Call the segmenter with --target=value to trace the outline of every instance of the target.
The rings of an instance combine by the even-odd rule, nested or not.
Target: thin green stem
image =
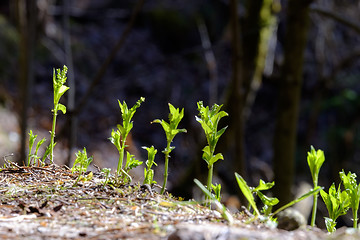
[[[315,225],[316,216],[317,206],[318,193],[316,193],[315,195],[314,193],[313,200],[313,207],[312,211],[311,226],[314,227]],[[314,182],[314,190],[317,186],[317,179],[315,179]]]
[[[213,165],[209,165],[208,168],[208,174],[207,185],[207,189],[211,194],[212,189],[211,187],[212,183],[213,171]],[[210,207],[210,200],[209,202],[210,198],[208,197],[206,197],[206,205]]]
[[[50,159],[51,163],[53,163],[54,155],[53,148],[54,150],[54,141],[55,133],[56,119],[57,113],[56,106],[54,106],[53,115],[53,121],[51,134],[50,151]]]
[[[170,142],[168,142],[166,149],[164,152],[165,156],[165,161],[164,178],[163,184],[160,194],[164,194],[167,183],[168,173],[168,169],[169,155],[171,150],[170,149]]]
[[[356,229],[357,227],[357,221],[358,223],[357,214],[357,209],[352,209],[353,213],[353,228]]]
[[[121,170],[122,170],[123,165],[124,151],[124,147],[121,147],[121,148],[119,152],[119,159],[117,169],[117,174],[119,175]]]
[[[161,190],[161,194],[164,194],[167,183],[168,173],[168,166],[169,158],[169,154],[165,154],[165,167],[164,176],[164,180],[163,185]]]
[[[313,207],[312,211],[311,226],[313,227],[315,226],[316,212],[317,208],[317,204],[318,194],[315,194],[313,197]]]

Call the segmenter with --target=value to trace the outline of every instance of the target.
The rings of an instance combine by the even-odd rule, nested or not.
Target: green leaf
[[[211,186],[215,194],[216,201],[217,199],[220,203],[221,201],[221,186],[220,184],[216,184],[216,185],[211,184]]]
[[[216,154],[216,155],[211,157],[210,160],[208,164],[211,165],[212,165],[219,160],[223,160],[224,159],[222,154],[220,153]]]
[[[317,182],[318,175],[321,167],[325,160],[324,152],[321,150],[320,149],[316,151],[313,146],[311,146],[311,150],[308,153],[307,161],[310,169],[313,180]]]
[[[263,204],[270,206],[274,206],[279,203],[279,200],[277,198],[273,197],[268,197],[262,193],[261,192],[257,192],[257,194],[262,202],[263,202]]]
[[[259,217],[260,213],[256,205],[254,197],[250,188],[247,184],[245,180],[237,173],[235,171],[235,176],[238,184],[243,194],[246,198],[248,202],[249,202],[251,206],[254,210],[256,214],[257,215],[258,215]]]
[[[60,96],[61,97],[68,89],[69,91],[69,87],[68,87],[64,85],[62,85],[59,89],[58,93]]]
[[[66,114],[66,107],[63,105],[59,103],[57,106],[57,110],[63,111],[61,112],[64,114]]]
[[[273,180],[273,182],[266,183],[262,180],[260,178],[259,184],[254,190],[255,192],[260,191],[267,190],[271,189],[275,184]]]

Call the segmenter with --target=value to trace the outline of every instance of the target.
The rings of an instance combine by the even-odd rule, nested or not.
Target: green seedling
[[[132,179],[130,175],[129,176],[129,171],[134,168],[141,165],[143,162],[136,159],[134,158],[136,157],[128,152],[125,153],[127,153],[125,166],[124,169],[124,173],[128,181],[128,182],[132,182]]]
[[[336,231],[336,222],[337,218],[341,216],[346,214],[350,206],[350,198],[346,190],[342,191],[341,192],[340,185],[339,186],[337,190],[336,190],[334,182],[329,189],[329,193],[327,193],[323,190],[320,191],[320,194],[325,204],[329,214],[329,218],[325,217],[325,222],[328,232],[332,232]]]
[[[200,123],[205,133],[208,145],[203,148],[203,153],[202,157],[206,162],[208,166],[208,171],[207,188],[209,192],[211,192],[211,188],[213,172],[213,167],[214,163],[221,159],[222,161],[224,156],[220,153],[214,155],[216,145],[220,137],[225,131],[227,127],[217,130],[219,121],[222,117],[229,116],[225,111],[220,111],[222,105],[214,104],[210,110],[208,106],[204,108],[203,102],[199,101],[197,104],[200,117],[196,116],[196,120]]]
[[[281,207],[272,213],[272,207],[276,205],[280,201],[276,198],[266,197],[261,191],[270,189],[274,186],[274,182],[268,183],[263,182],[261,179],[259,185],[255,188],[249,187],[245,180],[237,173],[235,173],[235,177],[242,192],[248,201],[250,205],[254,211],[254,217],[256,218],[261,216],[260,212],[256,205],[254,194],[258,196],[264,205],[262,212],[263,212],[265,218],[263,219],[268,219],[272,221],[274,220],[273,217],[281,211],[286,209],[308,197],[318,193],[322,189],[319,187],[317,187],[307,193],[285,205]]]
[[[53,162],[54,155],[53,151],[55,144],[54,142],[55,134],[56,119],[59,109],[64,115],[66,112],[66,107],[63,105],[59,103],[61,96],[70,88],[64,85],[66,81],[67,77],[66,76],[68,68],[64,65],[62,70],[59,69],[53,70],[53,80],[54,102],[54,108],[52,109],[53,115],[53,119],[51,135],[50,150],[50,160],[52,164]]]
[[[320,149],[316,151],[312,145],[311,149],[308,153],[307,159],[308,165],[310,169],[314,187],[315,189],[318,185],[318,178],[320,169],[325,160],[324,152]],[[315,225],[316,214],[317,208],[317,204],[318,194],[315,194],[314,197],[313,201],[313,205],[311,221],[311,226],[314,227]]]
[[[221,202],[217,200],[216,196],[213,195],[199,180],[195,179],[194,180],[195,184],[201,189],[207,198],[208,199],[210,199],[216,206],[217,207],[217,211],[219,211],[224,219],[228,221],[230,225],[234,222],[232,215],[230,213],[223,204],[219,203]]]
[[[261,211],[265,216],[269,216],[271,215],[273,206],[277,205],[279,202],[279,200],[277,198],[273,197],[269,197],[263,194],[261,191],[265,191],[270,189],[276,184],[273,182],[265,183],[264,181],[260,179],[259,184],[256,188],[251,188],[252,193],[255,193],[259,198],[262,202],[264,206],[263,207]]]
[[[186,131],[186,129],[177,129],[178,125],[184,116],[184,110],[183,108],[180,112],[179,108],[175,108],[172,104],[168,103],[170,112],[169,117],[169,123],[163,120],[157,119],[151,122],[154,123],[160,123],[163,128],[165,132],[167,141],[167,145],[166,147],[162,152],[164,153],[165,157],[165,163],[164,178],[163,185],[161,190],[161,194],[164,194],[166,188],[168,175],[168,164],[170,156],[171,151],[176,148],[174,146],[170,146],[176,134],[183,132],[184,134]]]
[[[33,159],[35,164],[36,161],[38,161],[38,166],[40,166],[40,161],[42,167],[44,165],[44,161],[41,161],[39,156],[37,155],[38,153],[38,151],[41,146],[46,140],[45,138],[41,139],[36,145],[34,154],[31,154],[33,146],[36,140],[37,137],[38,136],[33,134],[32,130],[30,130],[29,135],[29,145],[28,162],[28,166],[32,165],[31,164],[31,159]]]
[[[154,175],[154,171],[155,170],[151,169],[152,165],[158,166],[157,165],[154,160],[157,152],[157,149],[153,148],[155,147],[153,146],[149,147],[141,147],[146,150],[147,150],[148,154],[148,159],[146,162],[146,164],[147,168],[144,168],[144,179],[143,184],[150,184],[148,185],[156,184],[156,181],[153,180]]]
[[[341,179],[349,198],[350,204],[350,208],[352,209],[353,221],[353,228],[357,228],[358,219],[357,214],[359,208],[360,194],[360,184],[357,184],[356,179],[356,174],[354,173],[348,172],[347,176],[342,170],[339,174]]]
[[[121,112],[122,119],[123,123],[117,125],[118,130],[112,130],[111,137],[108,139],[115,145],[119,152],[119,159],[117,168],[117,172],[118,176],[121,172],[126,175],[127,175],[123,169],[123,163],[124,155],[126,144],[126,139],[133,126],[132,118],[136,111],[145,100],[145,98],[141,97],[132,108],[129,109],[125,101],[124,100],[122,104],[118,99],[118,101]]]
[[[221,202],[221,184],[217,184],[215,185],[211,184],[212,190],[214,191],[216,200],[220,202]]]
[[[51,149],[51,145],[47,145],[49,146],[47,147],[41,161],[44,166],[45,162],[46,158],[50,155]],[[53,146],[54,146],[55,148],[56,144],[55,142]]]
[[[29,135],[29,150],[28,157],[27,166],[30,166],[30,162],[32,161],[30,161],[32,148],[35,141],[37,137],[37,135],[34,135],[32,131],[33,130],[30,130]]]
[[[253,194],[252,188],[248,186],[247,182],[237,173],[235,173],[235,176],[240,189],[245,197],[249,203],[249,208],[250,210],[250,205],[254,211],[255,218],[256,217],[261,215],[256,205],[255,198]]]
[[[111,169],[109,168],[104,168],[100,171],[103,172],[105,175],[105,179],[103,183],[104,188],[106,184],[107,185],[108,184],[110,179],[110,175]]]
[[[82,174],[86,172],[88,167],[92,161],[93,159],[93,157],[88,157],[87,155],[86,148],[84,148],[81,152],[79,149],[78,153],[74,154],[76,155],[76,158],[72,168],[71,169],[72,173],[78,172],[79,174],[79,175],[75,183],[74,184],[75,187],[83,175]],[[91,179],[91,176],[90,177]]]

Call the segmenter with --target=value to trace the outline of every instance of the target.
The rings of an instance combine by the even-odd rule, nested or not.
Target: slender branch
[[[325,9],[317,7],[310,7],[310,11],[317,13],[322,15],[333,19],[340,23],[341,23],[351,28],[357,32],[360,33],[360,25],[346,18],[341,15],[334,12],[328,9]]]
[[[197,22],[198,28],[204,53],[205,60],[207,64],[208,69],[210,78],[209,97],[209,105],[211,105],[217,102],[217,97],[218,93],[217,92],[218,76],[217,65],[214,53],[212,49],[212,47],[207,28],[203,19],[199,18]]]
[[[88,101],[88,100],[96,85],[98,84],[105,74],[108,67],[115,57],[117,52],[119,51],[124,44],[133,27],[133,26],[138,15],[141,10],[144,3],[144,0],[139,0],[136,5],[134,9],[131,17],[124,31],[116,44],[96,74],[86,92],[84,96],[82,97],[74,110],[73,114],[76,115],[82,110]]]

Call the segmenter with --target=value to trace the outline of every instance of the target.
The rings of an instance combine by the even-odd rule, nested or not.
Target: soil
[[[0,170],[0,239],[148,239],[182,239],[278,239],[356,239],[360,234],[356,233],[351,233],[346,229],[339,229],[335,234],[330,235],[319,229],[315,228],[303,227],[293,231],[289,231],[272,228],[258,222],[246,223],[250,217],[244,213],[234,214],[232,224],[225,220],[218,211],[209,209],[200,205],[194,201],[183,201],[174,197],[167,193],[163,195],[158,194],[157,187],[137,184],[133,185],[118,183],[113,175],[107,185],[105,175],[101,172],[87,172],[80,181],[75,185],[79,173],[73,173],[66,167],[61,167],[56,165],[23,167],[7,161],[6,166]]]

